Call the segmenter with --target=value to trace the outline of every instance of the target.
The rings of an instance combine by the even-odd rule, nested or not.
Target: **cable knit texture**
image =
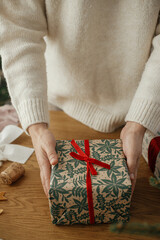
[[[138,122],[155,134],[160,130],[160,27],[158,19],[160,8],[160,0],[133,0],[98,0],[29,0],[0,0],[0,53],[2,57],[2,65],[12,103],[18,114],[21,124],[27,135],[29,135],[28,127],[34,123],[45,122],[50,125],[48,106],[52,104],[77,120],[98,131],[105,132],[111,132],[123,125],[128,121]]]

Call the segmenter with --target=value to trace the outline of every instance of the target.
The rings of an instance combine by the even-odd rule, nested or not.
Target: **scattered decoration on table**
[[[152,236],[156,236],[160,237],[160,223],[155,224],[151,224],[144,222],[143,223],[139,222],[133,222],[129,223],[121,223],[111,224],[110,227],[110,231],[116,233],[123,233],[132,234],[143,235]]]
[[[8,199],[4,196],[6,192],[0,192],[0,201],[5,200],[6,200]]]
[[[0,209],[0,216],[2,214],[3,210],[4,209]]]
[[[24,164],[28,159],[34,151],[34,149],[32,148],[26,147],[16,144],[9,144],[12,142],[20,136],[24,131],[24,130],[14,125],[7,125],[0,133],[0,166],[2,165],[2,161],[6,161],[7,160],[15,162],[23,163]]]
[[[151,176],[149,179],[149,181],[150,185],[159,189],[160,189],[160,180],[156,178]]]
[[[24,175],[25,171],[24,166],[23,168],[22,164],[14,162],[15,163],[13,163],[7,168],[2,172],[1,171],[0,177],[3,183],[6,184],[11,184],[17,180],[22,176]]]

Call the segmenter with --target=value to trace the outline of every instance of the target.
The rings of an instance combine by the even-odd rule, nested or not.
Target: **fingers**
[[[54,165],[58,163],[58,157],[54,147],[51,145],[52,146],[48,146],[47,151],[47,156],[51,165]]]
[[[136,169],[135,174],[135,176],[133,180],[131,180],[132,186],[131,198],[132,198],[135,187],[137,178],[137,175],[138,169]]]
[[[58,163],[58,158],[55,149],[52,143],[51,147],[50,145],[44,150],[43,151],[41,155],[41,159],[38,160],[40,168],[40,175],[43,188],[45,193],[48,199],[49,195],[50,183],[51,167],[51,164],[54,165]]]
[[[50,182],[51,168],[51,164],[54,165],[58,163],[58,157],[56,153],[55,147],[56,145],[56,141],[53,134],[43,125],[38,124],[34,126],[31,126],[30,133],[35,151],[37,159],[40,169],[40,175],[43,188],[48,199],[49,196]]]
[[[120,135],[120,139],[122,140],[123,151],[125,156],[127,160],[128,169],[132,185],[132,196],[133,194],[136,183],[137,175],[139,164],[139,162],[142,150],[142,144],[144,133],[146,129],[145,127],[138,123],[130,121],[129,123],[128,121],[122,130]]]
[[[132,155],[127,156],[127,164],[128,168],[131,181],[132,185],[132,196],[134,191],[135,188],[137,176],[139,161],[139,156],[138,159],[136,155],[135,157],[133,153]]]
[[[52,141],[52,145],[51,143],[49,144],[45,147],[46,157],[48,159],[45,159],[44,164],[41,165],[41,179],[45,194],[46,194],[47,198],[49,197],[50,181],[51,169],[51,165],[56,165],[58,162],[58,157],[56,152],[54,143]]]
[[[40,175],[42,184],[45,194],[47,197],[47,198],[49,197],[50,181],[51,167],[49,161],[45,161],[44,164],[41,165],[40,170]]]

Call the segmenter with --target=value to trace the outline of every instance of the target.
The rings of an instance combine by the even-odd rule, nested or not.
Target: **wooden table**
[[[44,194],[40,180],[39,169],[36,158],[35,153],[33,153],[29,160],[25,163],[26,175],[10,186],[0,184],[0,191],[6,191],[6,196],[9,201],[0,201],[0,208],[4,208],[4,211],[0,216],[0,238],[4,240],[30,240],[35,239],[52,240],[50,239],[59,240],[70,240],[77,239],[75,240],[106,239],[137,239],[135,240],[144,239],[157,239],[144,236],[121,234],[112,234],[109,229],[109,224],[89,225],[56,226],[51,223],[48,201]],[[135,221],[144,221],[152,223],[160,222],[160,194],[159,190],[149,185],[149,178],[152,174],[149,168],[143,158],[141,158],[140,163],[137,182],[131,205],[131,217],[130,222]],[[101,133],[94,130],[69,117],[61,111],[56,112],[52,111],[50,112],[51,124],[50,128],[57,139],[84,139],[119,138],[120,134],[121,128],[113,133]],[[20,144],[25,146],[32,147],[31,138],[24,133],[18,139],[13,142],[16,144]],[[5,169],[11,162],[5,162],[1,168],[1,171]]]

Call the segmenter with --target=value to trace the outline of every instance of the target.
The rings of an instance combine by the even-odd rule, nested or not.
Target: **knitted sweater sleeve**
[[[8,90],[11,98],[11,101],[16,110],[20,120],[22,127],[27,135],[29,135],[27,128],[34,123],[43,122],[50,124],[47,96],[47,83],[44,52],[45,52],[45,42],[43,37],[47,34],[47,26],[45,14],[45,5],[44,0],[29,0],[25,1],[19,0],[0,0],[0,54],[2,57],[2,66],[5,78],[6,78]]]
[[[148,129],[156,135],[157,135],[160,130],[160,21],[158,25],[157,23],[156,33],[152,40],[151,53],[145,65],[145,67],[140,81],[139,84],[132,101],[128,112],[125,118],[125,122],[130,121],[138,122],[139,123]]]

